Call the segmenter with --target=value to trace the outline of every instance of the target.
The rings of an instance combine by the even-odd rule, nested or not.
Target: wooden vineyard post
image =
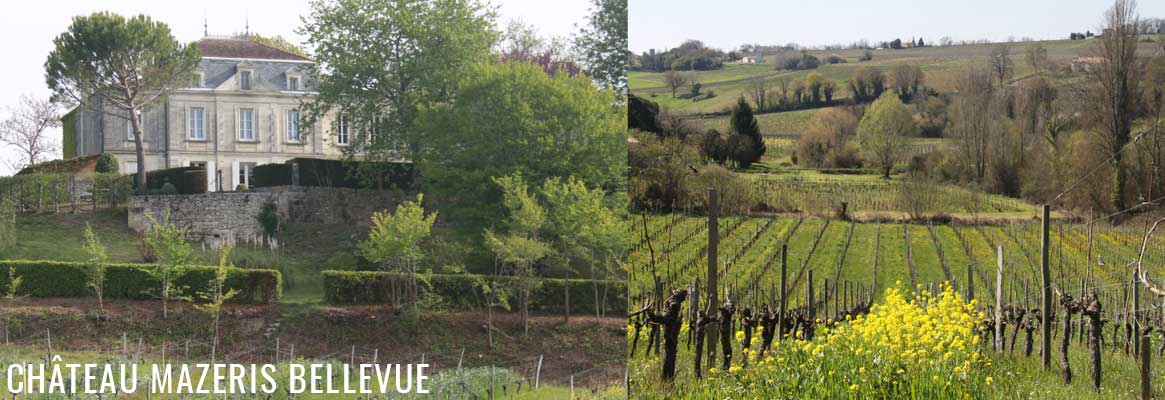
[[[786,288],[787,268],[787,243],[783,243],[781,253],[780,289],[780,294],[778,320],[778,332],[777,340],[783,340],[785,332],[785,324],[787,304]]]
[[[807,323],[805,331],[805,340],[812,340],[815,329],[814,329],[816,321],[815,316],[813,278],[813,270],[809,268],[808,273],[807,290],[806,288],[807,298],[806,308],[807,312]]]
[[[1041,266],[1042,284],[1042,302],[1041,311],[1042,321],[1041,325],[1042,331],[1042,345],[1041,350],[1043,368],[1047,370],[1050,366],[1051,356],[1051,319],[1052,315],[1051,311],[1051,281],[1049,267],[1049,235],[1050,213],[1050,206],[1046,204],[1043,207],[1042,230]]]
[[[718,267],[718,243],[719,239],[718,224],[719,209],[717,189],[711,186],[708,193],[709,199],[708,242],[707,253],[708,257],[707,284],[707,293],[709,297],[708,310],[715,313],[720,307],[718,296],[719,291],[717,265]],[[713,363],[715,358],[718,330],[712,329],[707,332],[707,347],[709,355],[709,364]]]
[[[1140,300],[1140,287],[1137,283],[1136,271],[1130,284],[1133,286],[1133,300],[1132,309],[1130,313],[1130,317],[1132,322],[1133,342],[1133,346],[1135,357],[1140,357],[1141,353],[1140,348],[1142,342],[1140,339],[1140,327],[1138,313],[1141,307]]]
[[[973,265],[968,263],[967,268],[967,274],[966,301],[969,302],[974,300],[974,288]]]
[[[535,383],[534,387],[536,391],[539,388],[540,384],[540,372],[542,365],[543,360],[543,356],[544,355],[540,354],[535,376]]]
[[[1144,344],[1150,343],[1150,338],[1147,330],[1137,342],[1143,344],[1139,347],[1140,367],[1140,378],[1141,400],[1147,400],[1151,398],[1150,363],[1151,356],[1150,353],[1150,346]]]
[[[995,307],[995,344],[996,350],[1002,352],[1004,349],[1003,337],[1004,333],[1003,328],[1002,299],[1003,265],[1003,247],[1001,245],[997,247],[997,278],[995,294],[996,294]]]

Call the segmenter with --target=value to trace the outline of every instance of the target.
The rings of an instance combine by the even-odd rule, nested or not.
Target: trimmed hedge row
[[[605,304],[600,305],[608,313],[624,313],[627,307],[626,281],[599,281],[584,279],[570,279],[538,278],[540,285],[532,292],[530,308],[532,312],[551,313],[561,313],[565,311],[565,295],[569,288],[571,313],[586,314],[595,312],[595,285],[598,285],[600,299],[606,291]],[[332,304],[364,304],[387,303],[391,301],[394,286],[401,287],[408,283],[408,273],[369,271],[343,271],[327,270],[322,272],[325,297],[325,301]],[[431,274],[431,282],[436,294],[441,296],[453,309],[479,309],[485,307],[484,296],[474,284],[475,278],[480,277],[493,281],[513,282],[515,278],[508,276],[491,276],[460,274]],[[510,303],[512,307],[519,307],[520,302],[517,293],[511,293]]]
[[[203,167],[178,167],[149,171],[147,173],[147,189],[151,191],[157,191],[162,189],[167,182],[174,186],[178,193],[176,194],[198,194],[207,192],[207,186],[206,169]],[[136,190],[136,173],[130,175]]]
[[[299,164],[299,182],[300,186],[340,187],[357,189],[383,187],[387,188],[392,187],[409,190],[414,188],[416,175],[413,165],[408,163],[398,163],[338,160],[307,158],[294,158],[282,164],[266,164],[258,166],[253,170],[252,187],[266,187],[292,185],[292,164]],[[368,180],[361,180],[361,175]]]
[[[9,268],[14,268],[17,274],[23,280],[17,294],[35,297],[89,297],[93,295],[91,290],[86,286],[85,263],[77,262],[28,260],[0,260],[0,288],[7,288],[9,283]],[[161,284],[146,271],[156,266],[149,264],[108,264],[104,288],[105,297],[111,299],[155,299]],[[226,286],[239,292],[230,302],[237,303],[272,304],[282,297],[282,277],[279,271],[267,269],[236,269],[230,271]],[[213,278],[216,267],[200,266],[190,268],[174,281],[180,295],[194,296],[207,290],[207,284]]]

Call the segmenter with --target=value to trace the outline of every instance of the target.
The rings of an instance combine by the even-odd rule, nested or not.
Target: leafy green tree
[[[475,65],[491,61],[494,57],[491,51],[501,35],[494,27],[495,13],[487,4],[477,0],[313,0],[304,25],[299,31],[317,61],[315,74],[320,77],[318,95],[305,106],[304,124],[310,126],[334,111],[344,113],[346,120],[354,126],[375,129],[356,129],[347,155],[377,161],[416,159],[414,152],[425,137],[412,130],[418,104],[438,103],[450,100],[461,80]]]
[[[372,226],[367,240],[360,242],[358,246],[363,257],[388,269],[393,267],[402,269],[409,274],[411,291],[415,312],[417,308],[416,300],[419,294],[417,282],[417,266],[425,254],[420,243],[430,236],[432,227],[437,217],[437,212],[426,214],[423,208],[423,194],[418,194],[415,201],[406,201],[396,207],[395,211],[378,211],[372,215]]]
[[[180,298],[176,294],[174,285],[177,278],[186,272],[193,262],[192,248],[185,238],[189,227],[181,227],[173,223],[170,219],[171,212],[167,209],[160,222],[153,216],[147,213],[150,225],[145,234],[144,241],[158,258],[157,266],[148,270],[152,277],[158,280],[161,286],[161,297],[163,305],[163,319],[168,318],[168,300]]]
[[[75,16],[68,29],[54,40],[55,48],[51,51],[45,64],[46,81],[53,94],[53,101],[72,106],[84,106],[114,118],[127,119],[132,127],[138,169],[136,176],[138,194],[147,194],[143,140],[142,111],[148,107],[155,105],[174,89],[188,86],[201,57],[196,45],[182,43],[175,39],[167,25],[142,14],[128,19],[106,11],[85,16]],[[98,95],[103,101],[90,101]]]
[[[731,126],[734,133],[751,139],[751,141],[730,138],[728,144],[730,156],[741,168],[747,168],[752,164],[760,160],[765,153],[765,145],[750,104],[741,96],[732,110],[731,119]]]
[[[905,154],[907,138],[914,135],[916,130],[912,115],[898,97],[892,91],[887,91],[873,103],[865,113],[858,126],[858,136],[862,149],[866,154],[866,159],[878,167],[884,178],[889,178],[891,169]]]
[[[515,278],[514,283],[520,295],[524,334],[528,334],[529,301],[531,292],[537,287],[535,264],[553,253],[553,248],[539,236],[546,218],[546,211],[533,194],[529,193],[527,182],[519,172],[508,176],[493,178],[493,182],[500,187],[504,198],[503,203],[508,213],[503,222],[506,233],[495,233],[492,228],[484,230],[486,244],[503,266],[507,265],[511,267],[510,274]]]
[[[587,71],[596,82],[611,87],[624,97],[627,92],[627,49],[628,43],[627,26],[627,0],[592,0],[591,14],[587,17],[587,23],[574,38],[576,53],[580,55]]]
[[[582,260],[586,262],[592,279],[598,280],[609,272],[604,266],[610,265],[607,261],[621,253],[626,228],[619,224],[620,220],[615,211],[605,204],[605,193],[600,189],[590,189],[580,180],[571,177],[564,180],[556,176],[544,181],[540,192],[545,202],[546,215],[545,230],[566,273],[573,277],[581,275],[574,270],[571,264],[572,260]],[[597,282],[595,286],[596,316],[601,312],[599,291]]]
[[[627,166],[627,111],[625,106],[615,106],[614,93],[608,89],[599,89],[586,77],[549,76],[536,66],[528,63],[501,63],[483,67],[465,78],[453,102],[422,106],[417,130],[427,138],[417,167],[423,172],[421,185],[426,191],[448,201],[447,216],[463,226],[475,230],[502,218],[500,195],[489,179],[518,173],[532,181],[539,182],[551,176],[573,176],[593,186],[609,189],[625,187]]]
[[[102,153],[97,160],[95,166],[95,172],[102,173],[113,173],[115,174],[119,172],[118,159],[113,153]]]
[[[494,330],[493,317],[493,308],[498,307],[509,312],[511,308],[509,301],[510,295],[509,289],[497,280],[490,281],[486,277],[474,274],[470,276],[474,285],[484,298],[487,306],[487,320],[488,342],[491,349],[494,347],[493,334]]]
[[[17,296],[17,294],[23,282],[23,277],[16,273],[15,267],[9,267],[8,272],[9,279],[3,298],[6,300],[14,300]]]
[[[213,316],[213,334],[211,358],[211,363],[214,363],[219,338],[220,315],[223,304],[228,301],[239,293],[237,289],[227,289],[226,284],[231,270],[235,266],[229,262],[229,255],[235,246],[228,244],[219,248],[219,261],[214,275],[208,282],[208,290],[200,294],[207,303],[194,305],[198,309]]]
[[[91,225],[87,221],[84,232],[85,243],[84,248],[90,257],[87,261],[86,274],[87,286],[93,291],[97,298],[100,312],[104,313],[103,301],[104,287],[108,257],[106,249],[100,242]]]

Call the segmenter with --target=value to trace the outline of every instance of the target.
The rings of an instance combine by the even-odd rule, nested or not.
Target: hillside
[[[629,83],[631,92],[658,103],[662,109],[674,114],[692,116],[711,113],[723,113],[729,109],[739,96],[746,95],[747,86],[753,79],[762,78],[771,83],[779,79],[799,80],[814,71],[829,79],[839,81],[839,93],[835,95],[835,102],[851,97],[847,85],[854,72],[860,67],[878,67],[888,74],[893,67],[903,64],[919,65],[925,74],[925,84],[941,93],[952,91],[956,73],[971,65],[988,66],[990,52],[997,44],[975,44],[940,47],[870,50],[874,59],[867,61],[858,60],[866,50],[815,50],[807,52],[820,58],[830,55],[837,55],[845,59],[846,63],[824,64],[813,70],[790,71],[776,69],[780,60],[793,54],[764,54],[764,64],[749,64],[727,63],[722,69],[707,71],[687,71],[690,80],[702,84],[702,91],[712,90],[716,97],[698,101],[670,97],[670,90],[664,82],[664,73],[636,71],[629,72]],[[1063,84],[1079,77],[1065,70],[1073,58],[1095,55],[1096,43],[1091,39],[1074,41],[1068,40],[1046,41],[1035,42],[1047,49],[1048,62],[1053,66],[1052,82]],[[800,133],[815,110],[796,111],[762,114],[756,117],[763,133]],[[1024,49],[1027,43],[1010,43],[1014,71],[1010,79],[1014,83],[1029,77],[1034,71],[1024,60]],[[1160,49],[1160,42],[1147,43],[1141,42],[1138,49],[1143,54],[1152,54]],[[702,126],[727,126],[727,117],[699,120]],[[679,89],[680,93],[688,91],[686,86]]]

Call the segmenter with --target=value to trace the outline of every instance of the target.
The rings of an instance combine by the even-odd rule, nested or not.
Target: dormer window
[[[248,70],[239,70],[239,86],[241,90],[251,90],[252,86],[252,71]]]
[[[301,84],[299,76],[289,76],[287,81],[287,85],[288,91],[301,91]]]
[[[196,72],[194,76],[191,84],[193,88],[200,88],[205,87],[205,72]]]

